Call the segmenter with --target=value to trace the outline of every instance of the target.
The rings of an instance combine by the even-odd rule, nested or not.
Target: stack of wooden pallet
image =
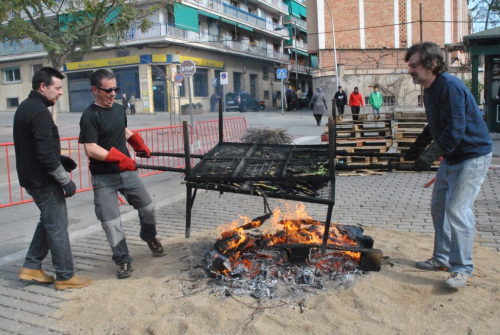
[[[382,113],[380,120],[375,120],[373,115],[369,114],[360,114],[357,121],[341,121],[337,118],[336,129],[336,142],[337,150],[345,150],[350,153],[385,153],[393,145],[391,124],[393,113]],[[338,163],[343,163],[360,165],[373,163],[382,164],[387,161],[376,157],[364,157],[346,156],[348,157],[337,156]],[[325,127],[325,133],[322,134],[322,141],[328,142],[328,127]]]
[[[427,124],[427,121],[424,108],[400,108],[395,111],[395,120],[393,124],[394,137],[393,146],[396,150],[397,153],[406,153],[421,133]],[[440,166],[440,161],[434,161],[432,168],[436,168]],[[413,163],[413,161],[408,161],[401,157],[399,161],[406,163]]]

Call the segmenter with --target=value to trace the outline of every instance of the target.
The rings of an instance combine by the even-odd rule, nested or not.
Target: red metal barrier
[[[15,166],[15,157],[14,142],[0,144],[0,158],[3,152],[5,152],[5,160],[0,159],[0,208],[26,203],[32,201],[31,197],[20,187]],[[164,127],[141,129],[132,131],[139,133],[151,151],[160,151],[172,153],[184,153],[184,147],[182,126],[171,126],[169,127]],[[88,167],[89,160],[84,151],[84,146],[78,143],[78,137],[61,138],[61,154],[72,158],[79,166],[71,172],[71,177],[77,187],[77,192],[81,192],[89,190],[92,188],[91,184],[90,171]],[[134,152],[130,146],[129,151],[132,157],[142,164],[163,166],[181,168],[185,166],[185,162],[184,158],[171,157],[153,157],[146,159],[136,157]],[[161,171],[140,169],[140,177],[161,173]],[[193,131],[189,125],[190,138],[191,144],[193,141]]]
[[[197,122],[195,125],[196,135],[199,142],[199,150],[200,154],[204,154],[212,149],[219,141],[219,127],[218,120],[208,120],[210,121]],[[242,137],[247,129],[246,119],[243,117],[235,117],[231,118],[227,118],[223,119],[223,140],[226,142],[240,142]]]

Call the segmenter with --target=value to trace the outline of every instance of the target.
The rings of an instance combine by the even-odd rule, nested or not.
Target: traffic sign
[[[174,76],[174,81],[177,83],[181,83],[183,81],[184,77],[182,74],[178,73]]]
[[[213,78],[212,81],[213,86],[217,86],[217,78]]]
[[[193,76],[196,71],[196,66],[194,62],[190,60],[187,60],[183,62],[180,67],[180,73],[185,77],[189,77]]]
[[[227,72],[221,72],[220,75],[220,84],[223,85],[227,85],[228,83],[228,76]]]
[[[287,69],[283,69],[285,68],[281,69],[277,69],[277,76],[276,74],[277,79],[286,79],[287,75]]]

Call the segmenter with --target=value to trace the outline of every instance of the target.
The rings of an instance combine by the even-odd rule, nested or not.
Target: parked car
[[[248,92],[230,92],[225,95],[225,99],[226,111],[234,110],[238,110],[241,112],[245,112],[250,109],[256,111],[261,110],[265,110],[265,101],[260,101],[251,96]]]

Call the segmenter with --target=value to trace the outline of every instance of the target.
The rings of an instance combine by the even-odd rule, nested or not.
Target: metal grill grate
[[[244,177],[258,177],[262,176],[271,177],[280,177],[285,165],[285,161],[265,160],[254,160],[250,159],[245,161],[240,175]]]
[[[239,163],[240,159],[217,159],[213,160],[204,161],[206,162],[198,168],[195,174],[198,177],[231,177],[236,169]]]

